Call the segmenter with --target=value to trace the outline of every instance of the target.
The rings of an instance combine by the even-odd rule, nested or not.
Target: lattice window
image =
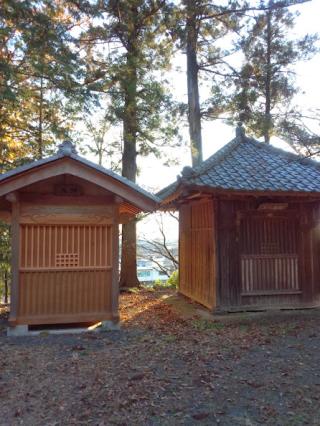
[[[299,275],[298,238],[298,222],[295,217],[286,217],[248,216],[242,219],[240,231],[242,294],[248,295],[257,294],[276,294],[276,292],[295,292],[300,291]]]
[[[79,257],[78,253],[60,253],[56,254],[56,267],[64,267],[62,268],[71,267],[77,267],[79,264]]]
[[[26,224],[21,226],[21,246],[20,267],[30,269],[63,268],[61,269],[92,268],[99,268],[110,267],[112,263],[112,226],[100,225],[40,225]]]
[[[266,242],[261,244],[261,254],[276,254],[280,252],[280,248],[278,243],[274,242]]]

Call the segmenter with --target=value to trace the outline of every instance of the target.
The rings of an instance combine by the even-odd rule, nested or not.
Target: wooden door
[[[216,279],[215,281],[216,268],[214,226],[214,205],[212,200],[205,199],[181,206],[179,217],[180,228],[179,247],[179,291],[183,294],[197,301],[210,309],[214,308],[216,304]]]
[[[243,215],[240,225],[240,253],[241,281],[241,296],[275,295],[280,294],[294,294],[300,292],[299,269],[298,242],[298,233],[299,225],[296,217],[283,216],[253,215]]]
[[[100,314],[111,311],[112,242],[112,225],[101,224],[97,225],[87,224],[81,225],[63,224],[59,225],[21,224],[20,229],[19,295],[19,306],[18,315],[20,319],[27,319],[29,323],[64,322],[83,321],[95,318]]]

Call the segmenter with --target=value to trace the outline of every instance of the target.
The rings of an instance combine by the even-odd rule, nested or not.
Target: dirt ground
[[[191,303],[169,291],[143,291],[138,293],[121,295],[122,331],[69,335],[7,338],[5,334],[6,314],[2,314],[0,325],[0,425],[180,425],[304,425],[320,425],[320,310],[290,311],[267,314],[242,314],[210,318],[195,304]]]

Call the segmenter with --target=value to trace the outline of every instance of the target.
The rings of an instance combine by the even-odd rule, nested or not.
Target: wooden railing
[[[241,255],[241,273],[242,295],[254,295],[273,294],[300,293],[300,289],[298,269],[298,256],[295,254],[280,254],[278,255],[272,254],[258,255]]]

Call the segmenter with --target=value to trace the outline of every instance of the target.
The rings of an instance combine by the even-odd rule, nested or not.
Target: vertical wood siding
[[[38,225],[22,224],[20,228],[21,241],[20,268],[21,271],[54,269],[56,271],[61,269],[102,268],[111,267],[112,261],[112,252],[111,225]]]
[[[315,203],[312,210],[312,218],[311,218],[313,226],[311,231],[312,249],[312,258],[313,280],[313,296],[314,300],[320,303],[320,203]]]
[[[179,289],[181,293],[195,300],[211,309],[215,306],[216,302],[215,276],[216,272],[215,267],[215,249],[214,226],[214,208],[212,200],[204,200],[182,205],[180,211],[180,280]]]
[[[61,317],[61,321],[67,318],[77,317],[106,312],[111,312],[112,243],[112,225],[38,225],[24,224],[19,226],[21,232],[19,279],[19,318],[30,319],[34,322],[38,318]]]
[[[218,215],[217,221],[218,233],[218,248],[219,268],[218,283],[219,307],[223,308],[231,306],[237,306],[241,305],[240,285],[239,239],[237,225],[237,210],[248,207],[246,203],[233,201],[219,200],[217,213]]]
[[[261,200],[252,198],[244,200],[219,200],[217,207],[219,272],[218,279],[218,288],[219,308],[228,309],[244,306],[252,306],[256,307],[313,305],[320,302],[320,208],[318,202],[311,203],[294,200],[288,203],[288,208],[282,211],[259,211],[258,207]],[[275,202],[281,202],[278,198]]]
[[[296,292],[300,291],[298,256],[298,223],[295,217],[269,217],[265,215],[253,216],[255,215],[248,215],[243,217],[240,223],[240,251],[241,273],[241,289],[242,295],[263,295],[290,292]]]

